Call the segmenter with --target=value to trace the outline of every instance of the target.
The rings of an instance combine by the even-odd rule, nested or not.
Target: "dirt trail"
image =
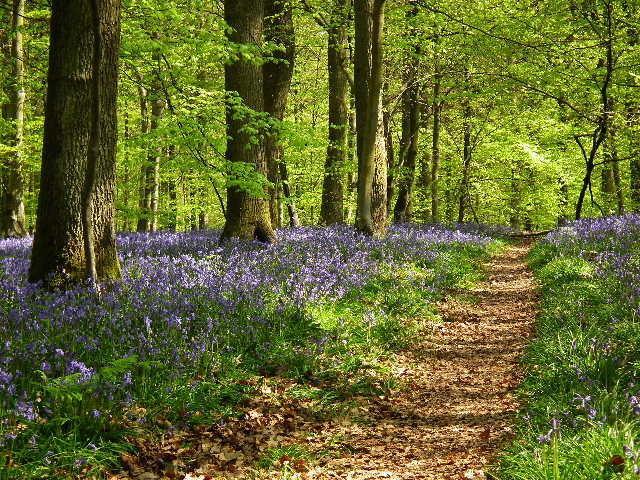
[[[537,304],[536,290],[533,278],[525,263],[528,246],[512,246],[487,264],[488,279],[472,290],[473,301],[448,300],[439,307],[445,322],[439,330],[400,358],[401,367],[407,369],[403,376],[410,388],[390,398],[380,400],[369,412],[369,421],[361,427],[350,425],[344,427],[345,440],[358,449],[353,455],[328,461],[318,478],[341,478],[359,480],[379,478],[396,479],[451,479],[484,478],[482,470],[494,457],[499,447],[510,438],[511,428],[518,406],[513,392],[520,381],[519,360],[532,333]]]
[[[233,479],[367,480],[380,478],[402,480],[449,480],[486,478],[482,470],[494,459],[499,448],[510,438],[514,415],[519,407],[513,393],[521,379],[519,360],[532,333],[537,301],[534,280],[525,263],[528,246],[511,246],[486,264],[488,278],[471,291],[454,292],[438,306],[444,322],[434,327],[433,333],[399,356],[394,364],[402,386],[386,397],[359,397],[355,411],[340,419],[319,420],[305,415],[304,405],[286,398],[287,383],[271,385],[256,399],[242,418],[192,432],[180,432],[166,436],[161,444],[140,442],[138,458],[122,457],[129,470],[109,478],[145,480],[185,478],[190,480]],[[314,454],[313,467],[292,457],[278,472],[255,469],[255,462],[269,447],[296,445]],[[180,475],[179,471],[192,471],[188,476]]]

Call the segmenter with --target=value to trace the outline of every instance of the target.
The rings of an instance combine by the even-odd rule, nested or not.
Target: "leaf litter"
[[[470,291],[452,292],[437,306],[444,322],[396,357],[393,367],[398,386],[382,395],[351,398],[351,408],[337,416],[318,415],[316,401],[288,395],[297,384],[278,377],[254,379],[260,394],[248,401],[239,417],[187,430],[176,429],[159,440],[130,439],[137,448],[136,455],[123,454],[124,472],[111,475],[110,480],[146,480],[169,479],[198,480],[229,479],[338,479],[455,480],[492,478],[486,471],[503,445],[513,437],[512,426],[519,406],[514,391],[523,379],[519,361],[533,333],[538,301],[535,281],[525,262],[528,245],[516,245],[486,263],[487,279]],[[271,460],[261,466],[267,455]]]

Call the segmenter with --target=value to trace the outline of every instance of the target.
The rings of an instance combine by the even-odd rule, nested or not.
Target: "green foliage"
[[[533,249],[530,259],[543,290],[542,311],[538,320],[537,338],[528,349],[524,363],[528,375],[519,393],[526,409],[519,423],[517,438],[502,457],[494,477],[500,479],[574,479],[579,480],[636,478],[634,471],[638,466],[637,439],[640,434],[634,400],[638,388],[635,384],[640,358],[640,336],[635,322],[625,305],[617,300],[616,287],[605,277],[597,275],[591,263],[581,258],[569,256],[559,256],[548,243]]]

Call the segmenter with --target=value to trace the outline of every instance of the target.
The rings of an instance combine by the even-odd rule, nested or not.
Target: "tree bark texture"
[[[276,50],[271,53],[271,61],[267,61],[263,66],[264,82],[264,108],[276,121],[281,122],[284,118],[285,111],[293,74],[296,53],[295,46],[295,31],[293,21],[293,9],[290,0],[265,0],[265,34],[266,40],[278,46]],[[284,188],[281,172],[281,165],[284,161],[284,152],[277,129],[267,136],[265,142],[265,152],[268,168],[268,173],[270,201],[270,216],[273,227],[280,226],[280,216],[281,192],[288,200],[287,208],[290,213],[290,224],[297,226],[298,222],[295,206],[291,201],[289,188]]]
[[[256,239],[260,241],[271,243],[276,241],[276,236],[271,223],[268,194],[266,198],[255,196],[235,185],[230,185],[227,190],[227,215],[221,238],[223,240],[234,237],[249,240]],[[262,45],[264,36],[264,0],[224,0],[225,19],[230,28],[229,39],[233,43],[251,45],[258,48]],[[254,166],[256,173],[267,176],[267,161],[264,142],[260,137],[256,143],[252,143],[250,138],[244,127],[252,120],[245,115],[237,115],[233,103],[229,102],[227,108],[227,146],[226,157],[229,162],[245,162]],[[225,67],[225,89],[230,94],[237,94],[245,106],[257,112],[264,112],[263,68],[253,61],[240,57]]]
[[[328,35],[328,56],[327,60],[328,70],[329,117],[328,121],[329,133],[327,153],[324,169],[320,223],[326,225],[344,222],[344,178],[343,171],[348,155],[349,114],[350,90],[348,71],[350,67],[348,29],[348,18],[351,0],[333,0],[330,21],[327,31]]]
[[[63,286],[88,278],[97,281],[117,279],[120,274],[115,242],[114,213],[116,146],[117,130],[116,108],[120,31],[120,2],[116,0],[53,0],[52,8],[47,101],[46,105],[41,180],[36,228],[29,277],[30,281],[44,281],[51,286]]]
[[[382,86],[382,43],[385,0],[355,0],[355,49],[354,82],[356,109],[356,120],[358,167],[358,184],[356,228],[367,235],[380,235],[386,229],[386,171],[383,183],[374,187],[374,182],[380,182],[381,166],[376,160],[376,146],[379,138],[380,112],[380,97]],[[382,196],[384,196],[384,215],[379,215],[375,209]]]

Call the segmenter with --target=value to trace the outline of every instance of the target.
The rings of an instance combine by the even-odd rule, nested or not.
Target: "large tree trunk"
[[[117,125],[116,110],[119,49],[120,45],[120,0],[53,0],[52,9],[47,102],[46,103],[42,168],[37,220],[29,277],[29,281],[43,281],[52,286],[63,286],[88,278],[95,282],[119,278],[120,272],[115,242],[114,218],[115,174]]]
[[[268,42],[278,45],[278,49],[271,53],[271,61],[266,62],[263,67],[264,81],[264,110],[278,121],[283,121],[294,69],[295,55],[295,33],[293,21],[293,11],[291,3],[287,0],[265,0],[265,37]],[[276,130],[266,137],[265,146],[265,152],[268,169],[268,173],[270,200],[270,216],[273,227],[280,226],[281,191],[285,195],[290,216],[290,224],[297,226],[298,222],[295,206],[291,200],[289,187],[284,187],[281,173],[284,160],[284,152]]]
[[[416,43],[405,67],[405,84],[402,96],[402,130],[399,153],[399,175],[398,196],[394,210],[394,223],[402,223],[410,221],[410,205],[414,186],[420,122],[420,106],[421,84],[419,80],[420,57],[421,51],[420,45]],[[412,6],[407,12],[407,18],[410,20],[417,16],[418,8],[413,1]],[[414,27],[411,31],[411,37],[417,36],[417,31]]]
[[[22,31],[24,24],[25,0],[13,0],[11,15],[12,19],[12,37],[11,48],[7,56],[11,67],[11,75],[6,81],[5,92],[9,100],[2,108],[3,118],[11,123],[11,130],[4,139],[4,143],[14,149],[8,154],[5,162],[4,181],[4,188],[2,198],[2,210],[0,220],[0,236],[7,237],[23,237],[28,233],[25,226],[24,189],[24,177],[22,155],[21,151],[23,142],[25,94],[24,85],[24,64],[23,35]]]
[[[358,194],[356,228],[367,235],[378,235],[384,232],[386,225],[386,171],[383,183],[374,186],[374,182],[379,183],[380,168],[376,169],[376,144],[379,137],[380,101],[382,82],[382,43],[385,0],[355,0],[355,56],[354,85],[357,117],[356,122],[358,162]],[[384,215],[379,215],[374,209],[382,196],[381,189],[384,189]]]
[[[222,240],[234,237],[249,240],[255,239],[271,243],[276,241],[276,236],[271,224],[268,199],[255,196],[231,183],[227,191],[227,212],[225,225],[221,236]],[[264,0],[225,0],[224,5],[226,22],[230,28],[228,32],[229,39],[232,43],[251,45],[257,48],[263,44],[264,18]],[[267,166],[264,142],[259,140],[252,142],[250,136],[246,131],[246,127],[252,120],[245,115],[237,115],[232,101],[227,105],[227,146],[226,157],[229,162],[244,162],[254,166],[256,174],[267,175]],[[253,60],[241,56],[225,67],[225,88],[227,92],[235,92],[246,107],[258,112],[264,111],[263,69]]]
[[[343,170],[348,154],[349,100],[349,87],[348,70],[350,66],[348,36],[348,18],[351,0],[333,0],[330,20],[327,31],[328,35],[328,52],[327,63],[328,67],[329,97],[329,142],[325,164],[320,219],[321,225],[329,225],[344,222],[344,189]]]

